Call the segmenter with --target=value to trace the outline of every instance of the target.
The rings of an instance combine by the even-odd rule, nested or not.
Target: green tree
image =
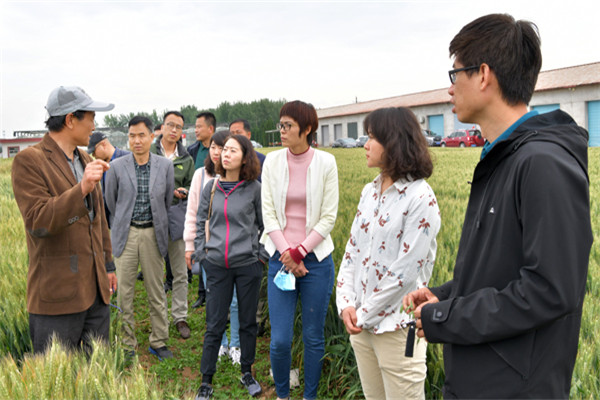
[[[217,120],[217,126],[228,126],[230,122],[242,118],[249,121],[251,128],[253,139],[266,146],[273,141],[265,132],[274,130],[279,119],[279,111],[285,102],[285,99],[274,100],[266,99],[260,99],[248,103],[242,102],[231,103],[227,101],[223,102],[216,107],[203,110],[198,109],[196,105],[186,105],[181,107],[179,111],[183,114],[187,126],[193,126],[195,123],[195,118],[198,113],[202,111],[208,111],[214,113]],[[165,111],[159,115],[155,109],[151,113],[143,112],[115,115],[109,114],[104,116],[104,124],[108,127],[126,132],[128,123],[130,119],[137,115],[147,116],[156,125],[162,122]]]

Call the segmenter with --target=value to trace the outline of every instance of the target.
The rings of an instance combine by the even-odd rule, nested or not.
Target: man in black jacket
[[[452,104],[459,121],[479,124],[486,141],[480,160],[475,170],[452,281],[436,288],[424,288],[406,295],[404,306],[414,305],[419,336],[435,343],[444,343],[445,383],[443,391],[446,398],[568,398],[576,355],[590,250],[593,238],[591,230],[587,168],[587,132],[576,124],[569,115],[560,110],[541,115],[527,109],[542,62],[539,36],[535,25],[526,21],[515,21],[511,16],[495,14],[482,17],[465,26],[450,43],[450,53],[454,58],[454,69],[450,71]]]

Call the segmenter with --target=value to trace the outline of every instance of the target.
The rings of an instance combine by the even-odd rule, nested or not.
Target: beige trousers
[[[356,357],[361,383],[365,397],[369,400],[380,399],[425,399],[424,384],[426,376],[426,343],[424,339],[415,340],[414,355],[411,359],[404,356],[408,329],[399,330],[376,335],[367,331],[363,331],[359,334],[349,336]]]
[[[187,319],[188,303],[187,299],[188,293],[188,282],[187,265],[185,261],[185,244],[183,239],[172,241],[169,237],[168,247],[168,251],[171,269],[173,276],[172,299],[171,310],[172,319],[174,324]]]
[[[137,345],[135,334],[135,322],[133,306],[136,279],[138,271],[138,263],[144,275],[144,285],[146,289],[150,311],[150,320],[152,328],[149,338],[150,346],[156,349],[165,346],[168,338],[168,323],[166,307],[166,297],[162,283],[164,272],[164,260],[158,249],[154,228],[142,228],[130,227],[127,243],[120,257],[115,258],[118,286],[118,303],[123,311],[123,342],[125,346],[135,349]]]

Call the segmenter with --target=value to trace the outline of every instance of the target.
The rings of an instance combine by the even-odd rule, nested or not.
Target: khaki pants
[[[356,335],[350,335],[350,339],[356,358],[362,387],[366,399],[425,399],[424,384],[426,376],[426,343],[424,339],[415,339],[414,356],[410,358],[404,356],[408,328],[376,335],[367,331],[363,331]]]
[[[150,311],[150,320],[152,328],[149,338],[150,346],[156,349],[165,346],[168,338],[168,324],[166,308],[166,296],[162,284],[164,265],[164,261],[158,249],[154,228],[142,228],[130,227],[127,243],[120,257],[116,257],[115,261],[118,283],[118,303],[123,311],[123,341],[124,345],[133,349],[137,346],[134,329],[135,325],[133,303],[138,266],[139,263],[144,276],[144,285],[146,289]]]
[[[188,280],[187,265],[185,261],[185,244],[183,239],[172,241],[169,237],[168,247],[168,251],[172,275],[173,275],[171,311],[172,319],[174,324],[181,321],[185,321],[187,317],[188,304],[187,300],[188,290]]]

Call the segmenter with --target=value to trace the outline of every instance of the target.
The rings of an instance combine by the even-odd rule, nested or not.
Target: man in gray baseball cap
[[[94,336],[108,343],[110,319],[109,305],[111,294],[116,291],[117,282],[109,232],[99,183],[109,164],[103,160],[94,160],[84,151],[79,151],[77,146],[87,146],[95,126],[95,112],[112,110],[115,105],[94,101],[80,87],[61,87],[50,93],[46,107],[49,117],[46,123],[48,130],[41,142],[18,153],[14,159],[12,167],[12,185],[16,201],[24,221],[29,258],[29,267],[27,287],[27,307],[33,350],[37,354],[44,351],[53,335],[69,347],[91,350],[91,340]]]
[[[50,117],[61,116],[80,110],[83,111],[111,111],[114,107],[115,104],[95,101],[81,88],[76,86],[60,86],[50,93],[46,107]]]

